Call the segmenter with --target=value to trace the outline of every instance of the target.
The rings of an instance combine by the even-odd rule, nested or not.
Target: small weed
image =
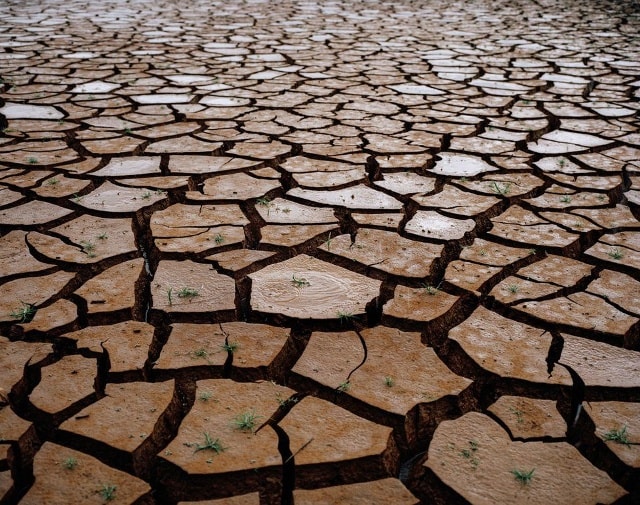
[[[621,428],[617,430],[613,429],[603,435],[603,439],[606,441],[612,441],[616,443],[626,445],[624,446],[630,447],[630,442],[628,438],[628,434],[626,425]]]
[[[38,159],[34,157],[30,157],[27,159],[27,163],[30,164],[36,164],[38,163]]]
[[[199,398],[201,401],[205,402],[212,398],[212,393],[208,391],[205,391],[200,393]]]
[[[99,491],[100,496],[101,496],[104,501],[112,501],[115,497],[115,492],[117,488],[115,485],[107,484],[106,484],[102,486],[102,487]]]
[[[84,253],[88,255],[91,255],[95,250],[95,246],[96,245],[91,242],[87,241],[83,241],[79,243],[82,247]]]
[[[564,167],[566,165],[567,161],[565,158],[561,158],[558,160],[558,164],[560,167]]]
[[[355,318],[354,317],[353,313],[345,311],[337,311],[336,315],[338,319],[339,319],[341,323],[345,323],[350,321]]]
[[[346,380],[348,381],[341,382],[336,389],[337,389],[338,392],[345,392],[349,390],[351,386],[351,385],[350,381]]]
[[[508,290],[509,292],[514,294],[518,292],[519,288],[518,285],[514,284],[512,284],[508,286]]]
[[[101,232],[97,237],[97,239],[101,240],[105,240],[108,239],[108,236],[106,232]]]
[[[476,455],[479,446],[478,441],[472,440],[468,442],[468,448],[465,448],[460,451],[460,455],[469,460],[474,468],[474,470],[478,466],[480,462]]]
[[[36,309],[34,305],[29,303],[21,302],[21,307],[11,312],[10,316],[15,319],[22,323],[27,323],[31,321],[35,315]]]
[[[215,243],[219,245],[223,243],[224,242],[224,238],[223,235],[222,235],[218,233],[218,234],[215,235],[214,239]]]
[[[598,195],[597,198],[600,201],[604,201],[605,199],[605,195]]]
[[[125,128],[124,131],[125,134],[128,135],[132,133],[132,130],[129,128]]]
[[[510,471],[515,479],[523,485],[528,485],[532,479],[535,469],[528,471],[523,470],[515,469]]]
[[[390,376],[385,376],[384,379],[384,383],[387,387],[391,387],[394,385],[394,381],[392,377]]]
[[[267,214],[269,217],[270,213],[271,205],[271,201],[268,197],[263,197],[256,200],[257,204],[259,205],[267,208]]]
[[[622,259],[624,255],[622,251],[618,248],[613,248],[606,254],[613,259],[618,260]]]
[[[487,255],[487,253],[486,249],[482,248],[484,249],[480,249],[479,253],[481,257],[482,255],[483,257]]]
[[[281,394],[277,392],[276,396],[276,400],[278,403],[280,407],[285,407],[290,404],[292,403],[294,404],[298,402],[298,399],[296,398],[291,397],[287,398],[283,398]]]
[[[188,445],[196,447],[194,452],[198,452],[204,450],[210,450],[215,451],[218,455],[226,449],[221,445],[220,439],[213,440],[208,433],[204,433],[205,440],[204,444],[198,444],[196,443]]]
[[[66,469],[71,470],[72,470],[77,467],[78,463],[77,459],[73,457],[68,457],[63,461],[63,465]]]
[[[568,195],[564,195],[560,197],[560,201],[563,203],[570,203],[571,201],[571,197]]]
[[[494,193],[505,196],[506,195],[510,192],[510,183],[505,183],[501,184],[495,181],[490,184],[490,188]]]
[[[74,202],[79,202],[82,198],[82,196],[76,193],[71,199]]]
[[[59,182],[59,180],[55,177],[48,180],[47,180],[45,184],[48,186],[54,186],[58,184]]]
[[[538,251],[534,248],[532,248],[528,250],[528,254],[531,255],[535,255],[537,252]]]
[[[239,348],[239,344],[236,342],[226,342],[226,343],[220,346],[222,350],[232,354]]]
[[[198,358],[202,358],[207,359],[208,355],[208,352],[203,348],[201,348],[193,352],[193,356]]]
[[[172,306],[172,289],[171,287],[167,289],[167,294],[169,305],[170,306]]]
[[[233,423],[234,428],[238,430],[248,432],[252,432],[256,425],[257,420],[262,417],[258,415],[253,411],[249,411],[238,415],[234,418]]]
[[[282,211],[283,213],[288,214],[292,211],[291,210],[290,208],[283,208]]]
[[[422,286],[425,293],[431,296],[435,296],[438,292],[438,288],[427,283],[423,283]]]
[[[524,422],[523,413],[522,411],[516,408],[510,406],[509,411],[512,413],[516,416],[516,421],[519,425],[520,424]]]
[[[294,273],[291,282],[293,284],[297,287],[302,287],[309,286],[311,285],[309,281],[307,279],[303,278],[296,278]]]
[[[331,232],[330,232],[327,239],[325,243],[326,243],[327,247],[327,251],[330,251],[331,245]]]
[[[198,296],[199,296],[199,292],[195,289],[187,287],[183,287],[178,291],[177,296],[180,298],[189,298],[187,299],[194,298]]]
[[[146,191],[146,192],[142,194],[141,198],[145,200],[147,200],[151,198],[152,194],[150,191]]]

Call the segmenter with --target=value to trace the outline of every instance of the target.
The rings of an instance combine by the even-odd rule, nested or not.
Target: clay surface
[[[148,2],[134,1],[25,0],[0,3],[0,505],[85,503],[275,505],[359,503],[441,505],[528,503],[640,503],[640,90],[639,1],[518,0],[429,2],[198,0]]]

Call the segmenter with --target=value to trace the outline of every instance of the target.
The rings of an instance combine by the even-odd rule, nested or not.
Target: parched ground
[[[638,504],[640,497],[640,7],[632,1],[280,1],[4,0],[0,10],[0,504],[291,505],[352,504]]]

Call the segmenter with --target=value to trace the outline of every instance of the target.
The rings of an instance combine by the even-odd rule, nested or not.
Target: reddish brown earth
[[[0,3],[0,432],[0,505],[102,503],[146,505],[505,504],[638,504],[640,500],[640,9],[637,1],[592,0],[373,2],[166,1],[116,0],[108,2],[9,0]]]

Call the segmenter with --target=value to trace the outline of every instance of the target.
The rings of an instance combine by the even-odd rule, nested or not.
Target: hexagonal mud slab
[[[277,264],[271,265],[249,276],[252,280],[251,307],[255,311],[272,314],[282,314],[286,316],[303,319],[327,319],[356,316],[365,312],[366,305],[379,295],[381,282],[303,254]]]
[[[483,414],[473,412],[453,421],[444,421],[437,428],[430,446],[425,466],[431,469],[441,480],[474,505],[513,504],[527,503],[544,504],[554,503],[571,504],[579,503],[583,504],[612,503],[627,493],[604,472],[594,467],[572,446],[566,443],[520,442],[511,441],[507,433],[495,422]]]

